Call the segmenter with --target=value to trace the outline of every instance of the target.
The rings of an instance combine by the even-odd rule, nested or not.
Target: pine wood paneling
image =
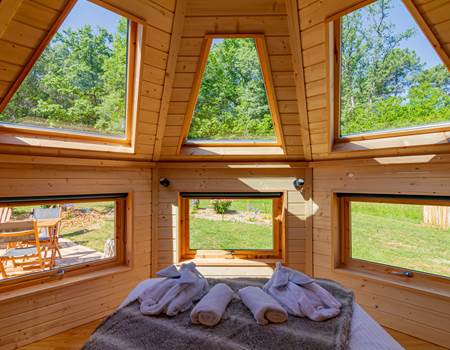
[[[160,178],[168,178],[171,183],[168,188],[159,187],[159,197],[158,252],[159,267],[172,263],[178,262],[178,237],[179,233],[178,222],[178,193],[184,191],[217,192],[248,192],[281,191],[286,193],[287,211],[285,220],[286,258],[286,264],[303,271],[307,268],[306,256],[312,252],[308,252],[308,239],[312,240],[309,235],[306,214],[308,197],[311,189],[310,185],[305,186],[304,192],[300,193],[292,185],[293,180],[298,177],[304,178],[306,174],[306,169],[301,167],[293,167],[285,169],[267,167],[263,169],[257,167],[245,166],[241,169],[224,167],[214,168],[208,165],[200,166],[192,164],[186,166],[182,171],[177,167],[173,167],[161,165],[158,170]],[[246,274],[261,275],[267,275],[272,270],[265,265],[246,268],[242,267],[224,267],[217,270],[213,268],[214,262],[209,263],[203,262],[202,271],[211,275],[219,275],[223,273],[234,275]]]
[[[330,137],[329,133],[330,117],[328,110],[328,99],[327,95],[329,82],[327,78],[326,23],[327,18],[360,2],[359,0],[334,1],[330,0],[309,0],[307,1],[298,1],[300,29],[301,38],[303,47],[303,61],[307,95],[308,115],[310,126],[312,157],[315,160],[337,158],[346,158],[368,156],[410,154],[414,154],[418,152],[425,153],[432,147],[438,152],[448,152],[449,145],[443,145],[443,141],[430,141],[430,146],[419,146],[409,149],[410,140],[404,140],[402,149],[392,147],[383,149],[372,144],[366,144],[347,150],[337,149],[330,153]],[[427,1],[413,0],[418,10],[448,56],[450,55],[450,13],[448,1],[434,0]],[[319,109],[321,114],[321,119],[319,122],[316,117]],[[357,147],[360,152],[355,152]],[[428,142],[424,139],[423,143]]]
[[[281,158],[288,159],[303,159],[303,151],[298,113],[296,106],[295,86],[287,22],[286,9],[284,1],[271,0],[257,1],[252,0],[248,3],[243,4],[235,1],[231,3],[209,2],[201,0],[188,0],[185,21],[176,66],[176,70],[169,108],[168,121],[162,143],[161,160],[192,158],[191,156],[176,156],[176,139],[179,135],[184,121],[187,104],[190,98],[204,34],[222,33],[261,33],[265,35],[266,39],[274,84],[283,130],[284,128],[285,115],[297,115],[297,121],[290,117],[289,124],[292,130],[296,129],[295,136],[298,141],[291,137],[286,144],[287,155]],[[217,158],[227,157],[222,155],[216,155]]]
[[[115,308],[137,282],[149,276],[151,267],[150,256],[151,238],[150,234],[151,206],[151,168],[130,167],[73,166],[61,159],[60,164],[46,165],[0,163],[0,197],[29,196],[41,196],[71,194],[130,193],[132,197],[132,218],[129,244],[131,253],[127,258],[131,265],[130,269],[124,273],[108,275],[91,280],[33,293],[10,299],[3,295],[0,304],[0,320],[4,326],[0,331],[0,349],[11,349],[80,325],[107,315]],[[50,288],[54,282],[49,282],[46,286]],[[72,277],[67,277],[67,282]]]
[[[392,284],[388,282],[381,283],[368,277],[362,277],[334,270],[334,247],[332,242],[336,242],[333,237],[337,229],[334,223],[336,219],[333,209],[333,192],[398,194],[445,195],[450,196],[450,163],[425,164],[427,163],[380,165],[365,166],[357,162],[341,161],[337,164],[328,165],[315,165],[313,174],[314,178],[314,191],[313,196],[315,212],[313,219],[314,268],[315,276],[330,278],[340,281],[345,285],[355,291],[358,302],[378,321],[383,325],[446,347],[450,347],[450,298]],[[372,164],[378,164],[375,159]]]

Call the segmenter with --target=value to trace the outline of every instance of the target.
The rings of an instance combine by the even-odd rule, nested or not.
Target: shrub
[[[232,203],[232,201],[228,200],[211,200],[211,204],[213,207],[215,212],[222,215],[231,207]]]

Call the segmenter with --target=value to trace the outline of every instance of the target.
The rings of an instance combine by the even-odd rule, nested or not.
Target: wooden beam
[[[426,21],[422,14],[417,7],[415,3],[411,0],[402,0],[405,6],[434,48],[439,57],[440,57],[448,69],[450,70],[450,58],[446,51],[443,48],[440,42],[431,28],[431,27]]]
[[[167,119],[170,101],[174,79],[176,66],[183,28],[186,8],[186,0],[177,0],[173,24],[167,64],[166,68],[166,72],[161,103],[161,107],[159,115],[154,151],[153,158],[157,162],[160,157]]]
[[[301,130],[301,134],[304,151],[304,156],[306,160],[311,160],[312,158],[309,124],[307,107],[306,92],[302,52],[302,46],[298,13],[297,0],[286,0],[287,17],[290,42],[294,74],[294,78],[296,86],[296,93],[299,112],[299,119]]]
[[[1,0],[0,3],[0,38],[2,37],[12,19],[21,5],[23,1],[24,0]]]

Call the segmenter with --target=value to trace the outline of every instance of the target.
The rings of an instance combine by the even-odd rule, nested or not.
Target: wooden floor
[[[98,320],[87,324],[39,341],[18,349],[21,350],[77,350],[81,348],[89,337],[91,333],[95,330],[102,320]],[[441,347],[393,330],[386,328],[387,331],[407,350],[444,350],[445,348]]]

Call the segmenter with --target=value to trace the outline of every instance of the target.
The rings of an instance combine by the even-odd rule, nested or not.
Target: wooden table
[[[52,268],[56,265],[55,264],[56,255],[58,252],[61,256],[58,245],[58,227],[62,219],[63,218],[54,218],[50,219],[41,219],[37,220],[37,225],[39,229],[47,229],[49,238],[48,239],[48,243],[44,241],[44,245],[49,247],[51,251],[50,262],[49,267]],[[47,251],[46,249],[44,260],[46,259]]]

